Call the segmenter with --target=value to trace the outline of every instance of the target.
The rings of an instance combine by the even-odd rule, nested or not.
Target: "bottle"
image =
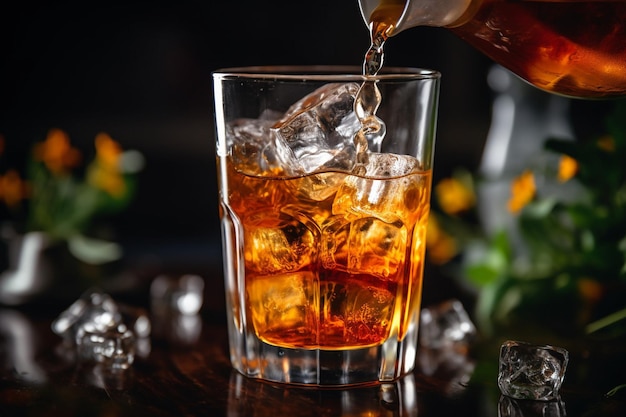
[[[385,37],[394,35],[408,28],[419,26],[430,26],[446,28],[500,65],[508,69],[531,84],[543,90],[568,97],[587,98],[606,98],[626,96],[626,0],[359,0],[361,12],[372,33],[384,31]]]

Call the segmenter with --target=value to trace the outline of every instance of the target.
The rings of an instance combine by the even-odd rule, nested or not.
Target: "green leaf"
[[[488,285],[494,282],[507,271],[510,264],[512,255],[508,237],[504,230],[495,234],[492,239],[489,246],[484,251],[479,262],[472,261],[465,267],[465,272],[469,280],[476,286],[481,287]]]
[[[495,281],[499,276],[501,271],[485,264],[473,265],[466,268],[465,273],[470,282],[479,287],[483,287]]]
[[[527,205],[524,210],[523,216],[528,218],[539,219],[545,218],[551,214],[554,210],[558,203],[558,201],[554,198],[547,197],[541,200],[538,200]]]
[[[122,248],[116,243],[98,239],[90,238],[79,234],[71,237],[67,241],[69,251],[77,258],[88,264],[97,265],[115,261],[121,258],[122,254]]]

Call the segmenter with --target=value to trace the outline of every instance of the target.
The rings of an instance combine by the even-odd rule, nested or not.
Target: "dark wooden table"
[[[129,370],[113,373],[78,362],[59,337],[51,331],[51,322],[63,308],[60,304],[12,307],[0,306],[0,416],[215,416],[295,417],[346,416],[499,416],[539,416],[546,405],[511,401],[501,396],[496,383],[498,342],[486,342],[475,347],[467,362],[446,361],[436,369],[422,367],[396,383],[346,389],[316,389],[291,387],[265,383],[243,377],[232,370],[229,362],[221,272],[205,274],[215,286],[208,284],[202,313],[177,328],[156,324],[148,346],[143,346]],[[561,395],[560,416],[624,416],[626,400],[622,390],[609,398],[605,394],[616,382],[626,383],[626,376],[623,372],[625,359],[619,354],[617,364],[605,357],[597,363],[586,349],[573,354]],[[147,308],[145,287],[132,294],[112,294],[117,300]],[[611,380],[603,381],[603,365],[609,374],[617,376]]]

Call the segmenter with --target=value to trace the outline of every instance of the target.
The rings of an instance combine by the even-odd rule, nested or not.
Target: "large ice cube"
[[[375,344],[387,339],[395,305],[396,298],[394,293],[387,288],[364,284],[358,280],[346,280],[339,282],[325,282],[320,292],[324,295],[324,320],[322,324],[323,331],[321,337],[321,343],[333,344],[340,340],[342,344],[350,344],[360,346]]]
[[[317,309],[319,292],[316,287],[317,281],[313,273],[306,271],[299,271],[249,279],[246,286],[246,294],[255,330],[266,340],[279,344],[288,339],[296,339],[311,344],[316,344],[316,331],[319,326],[319,317],[314,314]]]
[[[346,176],[346,173],[332,172],[323,172],[325,173],[314,174],[301,177],[288,183],[292,194],[300,199],[316,201],[323,201],[332,197],[343,183]]]
[[[273,212],[259,212],[246,219],[244,234],[244,256],[247,268],[263,274],[270,274],[287,271],[296,271],[313,262],[316,256],[316,238],[319,234],[313,221],[298,211],[290,212],[289,207],[284,207],[281,213]]]
[[[239,119],[227,125],[226,132],[228,144],[231,149],[233,160],[237,170],[249,175],[253,175],[266,176],[272,173],[276,168],[281,166],[274,144],[270,139],[271,135],[270,127],[275,123],[275,120],[259,119]]]
[[[320,257],[325,268],[339,270],[355,274],[370,274],[386,280],[390,277],[396,278],[398,270],[404,265],[407,241],[409,237],[406,228],[401,222],[387,223],[372,217],[364,217],[349,221],[342,216],[333,216],[322,225],[321,250]]]
[[[272,128],[276,135],[277,154],[285,165],[293,167],[295,173],[312,173],[323,169],[334,169],[349,172],[353,169],[356,162],[356,149],[354,143],[354,136],[361,128],[361,124],[354,111],[354,101],[359,89],[358,83],[331,83],[319,88],[291,106],[280,121],[274,124]]]
[[[369,161],[366,168],[365,177],[357,176],[348,176],[337,192],[333,205],[333,214],[341,214],[350,217],[372,216],[388,223],[393,223],[399,220],[411,224],[429,208],[429,178],[410,174],[418,171],[419,167],[416,159],[408,156],[389,154],[378,154],[374,153],[369,155]]]
[[[558,397],[558,392],[563,381],[570,354],[565,349],[548,345],[537,345],[516,341],[507,341],[501,345],[499,363],[498,386],[504,395],[517,399],[543,400],[541,401],[553,400]]]

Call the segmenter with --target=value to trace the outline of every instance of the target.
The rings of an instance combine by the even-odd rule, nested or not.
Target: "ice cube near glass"
[[[135,335],[123,324],[103,331],[95,326],[91,323],[87,323],[78,330],[76,341],[78,354],[82,361],[103,364],[107,369],[116,370],[128,369],[134,361],[135,349]]]
[[[459,300],[451,299],[432,306],[423,308],[420,317],[420,345],[426,347],[436,349],[469,345],[475,337],[477,332],[475,327],[463,305]]]
[[[549,345],[538,345],[517,341],[506,341],[501,345],[499,361],[498,386],[503,395],[516,399],[547,401],[556,400],[559,396],[559,391],[563,382],[569,358],[569,352],[562,348]]]

